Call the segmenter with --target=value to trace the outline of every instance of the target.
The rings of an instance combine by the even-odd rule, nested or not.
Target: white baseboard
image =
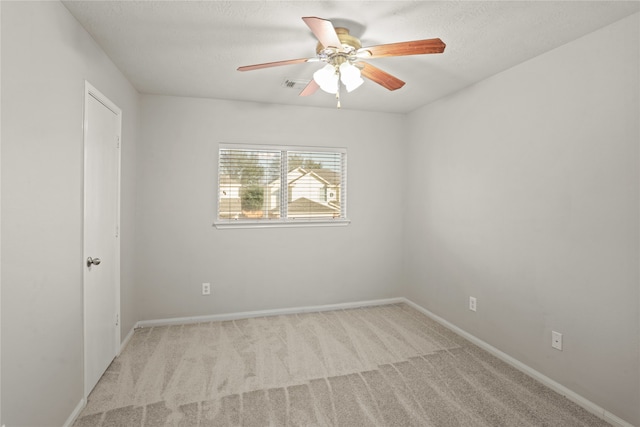
[[[390,304],[406,302],[406,298],[390,298],[386,299],[373,300],[345,303],[312,306],[296,307],[280,309],[264,310],[200,316],[172,318],[140,321],[136,324],[135,328],[142,328],[160,326],[187,324],[206,322],[233,320],[249,318],[313,312],[328,311]]]
[[[125,338],[121,343],[120,347],[118,351],[118,355],[120,355],[133,336],[133,333],[134,335],[136,325],[133,326],[128,333],[125,337]]]
[[[444,326],[500,359],[531,377],[532,377],[563,396],[616,427],[634,427],[634,426],[564,386],[532,368],[462,329],[406,298],[399,298],[404,302]]]
[[[616,427],[634,427],[633,425],[620,418],[614,414],[611,413],[605,410],[604,409],[604,414],[603,419],[611,424]]]
[[[76,407],[63,425],[63,427],[71,427],[86,405],[86,398],[82,398]],[[118,356],[126,346],[132,337],[134,332],[134,328],[132,328],[127,335],[121,345],[119,349]],[[5,427],[4,425],[1,427]]]
[[[63,427],[71,427],[76,420],[76,419],[79,415],[86,405],[86,401],[83,397],[80,401],[74,410],[63,425]]]

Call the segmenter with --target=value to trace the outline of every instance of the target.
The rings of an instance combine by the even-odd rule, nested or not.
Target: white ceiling
[[[362,41],[363,46],[439,37],[448,45],[443,54],[371,59],[371,63],[405,81],[405,87],[392,92],[369,80],[353,93],[342,93],[342,108],[405,113],[639,11],[640,2],[540,1],[250,1],[64,1],[65,5],[102,47],[140,93],[224,99],[335,108],[335,96],[319,91],[310,97],[298,97],[299,90],[282,86],[285,79],[309,81],[320,63],[307,63],[243,72],[236,71],[238,66],[314,56],[317,41],[300,17],[315,16],[331,20],[335,26],[345,26]]]

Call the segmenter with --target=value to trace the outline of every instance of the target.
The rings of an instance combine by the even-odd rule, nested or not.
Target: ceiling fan
[[[318,88],[336,95],[338,108],[340,108],[340,82],[350,92],[360,86],[363,82],[362,76],[371,80],[392,91],[401,88],[405,82],[390,74],[364,61],[364,59],[372,59],[384,57],[442,53],[447,45],[438,38],[395,43],[371,46],[363,48],[359,39],[349,34],[349,30],[341,27],[334,27],[331,21],[316,17],[302,17],[304,21],[319,41],[316,50],[316,57],[287,60],[238,67],[237,71],[247,71],[272,67],[310,62],[322,62],[326,65],[314,73],[313,78],[305,88],[301,91],[300,96],[309,96],[316,92]]]

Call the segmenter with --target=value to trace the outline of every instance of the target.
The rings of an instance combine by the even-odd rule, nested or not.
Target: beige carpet
[[[87,405],[74,425],[78,427],[135,426],[447,426],[602,426],[609,425],[573,403],[480,349],[405,304],[395,304],[367,308],[138,329],[124,351],[111,365],[89,397]]]

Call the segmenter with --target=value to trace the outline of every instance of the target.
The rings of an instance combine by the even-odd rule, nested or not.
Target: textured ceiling
[[[405,81],[404,88],[391,92],[370,81],[351,93],[342,93],[342,108],[405,113],[639,11],[640,2],[530,1],[454,1],[202,1],[64,1],[65,5],[101,46],[136,88],[142,93],[238,100],[335,108],[335,97],[318,90],[312,97],[298,97],[299,90],[282,86],[285,79],[309,81],[319,63],[306,63],[245,72],[236,71],[238,66],[315,56],[316,39],[300,17],[315,16],[331,20],[335,26],[345,26],[362,41],[363,46],[439,37],[448,45],[443,54],[371,59],[371,63]]]

